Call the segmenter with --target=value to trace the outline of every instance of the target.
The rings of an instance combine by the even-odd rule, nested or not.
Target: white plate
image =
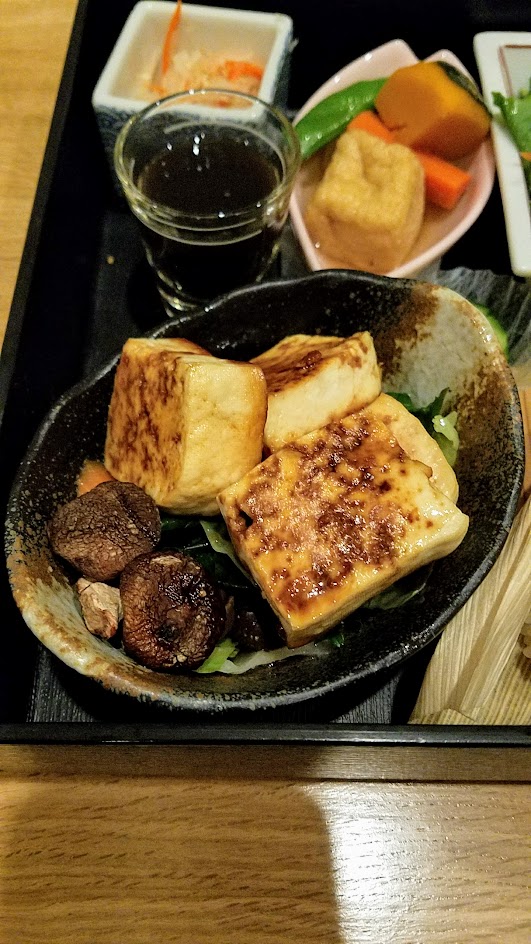
[[[386,274],[395,277],[419,276],[425,279],[435,279],[440,259],[473,224],[483,209],[492,190],[495,168],[491,142],[486,140],[473,155],[458,163],[472,174],[472,180],[464,195],[452,211],[445,211],[428,204],[420,234],[410,256],[404,263]],[[358,81],[388,76],[397,69],[417,62],[418,58],[404,40],[396,39],[369,52],[345,67],[332,77],[312,95],[294,119],[295,123],[324,98]],[[322,171],[318,154],[304,163],[296,183],[290,205],[291,223],[299,241],[310,269],[346,268],[345,264],[335,261],[320,251],[309,235],[304,220],[305,209]],[[469,74],[458,58],[448,50],[439,50],[428,57],[428,61],[442,60]]]
[[[531,277],[531,216],[529,196],[518,151],[496,108],[492,128],[493,143],[506,225],[507,236],[512,270],[515,275]],[[523,87],[528,87],[531,74],[531,32],[503,32],[482,32],[474,37],[474,50],[485,100],[489,108],[493,108],[492,93],[497,91],[506,96],[514,95]]]

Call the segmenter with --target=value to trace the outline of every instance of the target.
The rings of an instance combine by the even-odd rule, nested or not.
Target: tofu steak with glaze
[[[378,419],[386,425],[399,444],[411,458],[419,460],[431,468],[430,482],[452,501],[457,502],[459,488],[456,476],[435,439],[427,431],[418,418],[397,400],[387,394],[383,393],[362,411],[364,415]]]
[[[371,336],[368,332],[359,332],[347,338],[301,334],[288,336],[272,348],[252,360],[262,369],[266,378],[268,393],[268,412],[264,435],[266,453],[274,452],[296,438],[364,407],[377,397],[381,389],[381,374]]]
[[[117,480],[137,484],[162,508],[173,514],[218,514],[216,495],[241,477],[260,461],[267,404],[266,384],[261,368],[250,364],[216,358],[185,339],[129,339],[124,346],[117,370],[108,416],[104,466]]]
[[[320,636],[367,600],[413,570],[453,551],[465,537],[469,519],[439,490],[430,483],[431,468],[408,456],[388,429],[378,418],[356,413],[305,436],[273,454],[217,498],[235,548],[279,618],[289,647],[296,648]]]

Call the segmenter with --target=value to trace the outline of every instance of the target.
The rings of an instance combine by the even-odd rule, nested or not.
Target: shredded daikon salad
[[[178,0],[166,32],[161,54],[148,74],[142,76],[141,97],[150,102],[171,94],[194,89],[216,88],[253,95],[258,94],[263,74],[263,66],[256,62],[252,54],[238,54],[223,52],[212,53],[201,49],[179,49],[179,29],[182,11],[182,0]],[[221,100],[216,103],[228,105],[228,101]]]
[[[153,100],[159,96],[161,91],[166,94],[193,89],[220,88],[254,95],[258,93],[263,72],[262,68],[248,59],[230,59],[224,54],[212,54],[199,50],[190,51],[182,50],[173,56],[163,81],[163,85],[150,79],[146,86],[146,96]]]

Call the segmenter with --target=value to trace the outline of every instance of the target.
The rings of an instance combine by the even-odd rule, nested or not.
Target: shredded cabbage
[[[209,656],[205,660],[195,671],[204,674],[220,671],[222,666],[230,659],[238,653],[238,646],[228,637],[218,644]]]
[[[204,673],[216,671],[225,674],[237,675],[242,674],[260,665],[267,665],[293,657],[311,656],[318,657],[328,654],[335,646],[327,640],[320,642],[310,643],[297,649],[291,649],[284,647],[273,650],[263,650],[247,653],[238,653],[237,647],[232,644],[238,654],[225,655],[224,661],[220,661],[221,653],[216,655],[223,645],[232,641],[228,639],[218,645],[211,655],[197,671]]]
[[[437,442],[447,461],[452,467],[455,463],[459,447],[459,437],[456,429],[457,411],[453,411],[445,416],[438,415],[434,416],[432,421],[434,430],[433,437]]]
[[[218,553],[227,555],[241,572],[252,583],[252,579],[247,571],[242,566],[236,555],[234,548],[231,542],[223,519],[211,520],[201,519],[200,523],[209,542],[213,550]]]

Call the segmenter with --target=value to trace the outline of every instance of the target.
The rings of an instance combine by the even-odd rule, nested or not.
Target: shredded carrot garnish
[[[176,8],[170,20],[164,42],[161,61],[161,72],[163,78],[171,65],[172,50],[174,40],[179,24],[181,16],[182,0],[177,0]]]
[[[520,157],[526,160],[531,161],[531,151],[529,152],[520,152]]]
[[[251,62],[243,60],[226,60],[224,66],[227,79],[232,80],[242,76],[249,76],[261,80],[263,75],[263,69],[259,66]]]
[[[164,97],[167,91],[166,87],[160,84],[152,82],[148,87],[149,91],[160,97]]]

